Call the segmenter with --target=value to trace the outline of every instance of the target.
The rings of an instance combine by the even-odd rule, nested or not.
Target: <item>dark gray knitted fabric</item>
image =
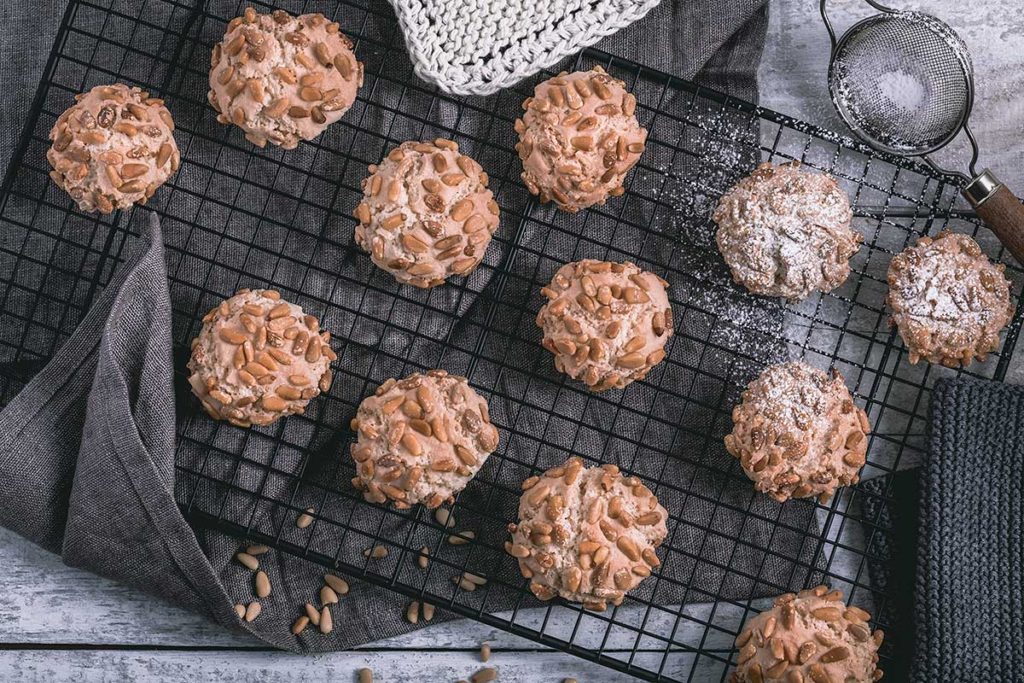
[[[932,395],[930,456],[922,469],[920,527],[914,618],[916,629],[913,680],[918,683],[947,681],[986,683],[1024,681],[1024,388],[974,380],[940,381]]]

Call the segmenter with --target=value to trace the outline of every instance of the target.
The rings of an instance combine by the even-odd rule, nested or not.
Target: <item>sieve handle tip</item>
[[[987,169],[972,180],[963,190],[963,194],[974,207],[977,214],[1011,253],[1019,263],[1024,264],[1024,206],[1015,194],[999,181],[992,172]]]

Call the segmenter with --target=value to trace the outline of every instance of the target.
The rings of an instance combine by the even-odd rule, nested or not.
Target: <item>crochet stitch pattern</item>
[[[658,0],[549,0],[542,2],[527,0],[389,0],[397,15],[416,74],[421,78],[437,85],[446,92],[458,95],[487,95],[510,86],[640,19],[658,4]]]

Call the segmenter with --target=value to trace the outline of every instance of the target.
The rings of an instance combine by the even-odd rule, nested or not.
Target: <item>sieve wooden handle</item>
[[[1020,264],[1024,264],[1024,205],[1006,186],[999,182],[991,172],[986,169],[969,183],[964,189],[964,195],[974,206],[976,212],[986,225],[999,239]]]

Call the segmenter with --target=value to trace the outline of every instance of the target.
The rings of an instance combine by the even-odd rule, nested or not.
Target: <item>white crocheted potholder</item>
[[[417,75],[452,94],[489,94],[509,86],[641,18],[657,4],[659,0],[389,0],[395,9]]]

